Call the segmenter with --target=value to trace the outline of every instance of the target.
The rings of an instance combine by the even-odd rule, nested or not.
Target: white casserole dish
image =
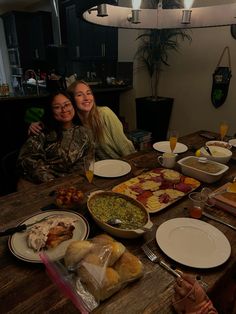
[[[183,158],[176,162],[180,165],[181,171],[184,175],[192,177],[200,181],[207,183],[211,183],[215,182],[220,179],[223,175],[229,168],[227,165],[216,162],[215,161],[207,160],[206,163],[211,166],[211,165],[215,165],[219,170],[217,172],[213,173],[206,170],[203,170],[199,169],[193,165],[194,166],[187,165],[186,162],[187,161],[189,162],[192,158],[195,164],[195,161],[201,162],[198,160],[202,160],[198,157],[192,156],[188,156]]]
[[[94,220],[103,230],[112,235],[116,237],[125,238],[135,238],[144,235],[145,232],[149,230],[153,227],[153,223],[151,222],[149,213],[141,203],[126,195],[114,192],[108,191],[93,191],[89,196],[87,202],[88,211]],[[105,196],[109,198],[109,197],[116,196],[133,204],[140,208],[141,211],[145,213],[146,219],[144,220],[146,220],[142,227],[138,229],[120,229],[122,228],[112,226],[105,222],[104,222],[97,217],[93,212],[92,205],[93,200],[100,196]],[[118,214],[116,218],[119,218]]]

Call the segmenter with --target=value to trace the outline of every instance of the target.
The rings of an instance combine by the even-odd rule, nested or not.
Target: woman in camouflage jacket
[[[18,189],[24,186],[24,180],[29,181],[36,184],[53,180],[57,177],[64,176],[76,170],[82,171],[83,167],[83,157],[93,150],[93,145],[89,129],[79,125],[78,117],[75,113],[75,108],[73,99],[65,92],[61,91],[51,96],[50,106],[46,109],[43,120],[44,129],[41,133],[29,137],[21,149],[17,162],[17,166],[21,179],[19,180]]]

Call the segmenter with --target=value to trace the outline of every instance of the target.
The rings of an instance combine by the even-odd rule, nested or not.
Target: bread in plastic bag
[[[78,297],[76,301],[80,300],[80,312],[81,310],[81,306],[90,311],[97,307],[100,302],[108,298],[132,281],[141,277],[143,273],[143,265],[137,257],[128,251],[122,243],[115,240],[111,237],[105,234],[102,234],[88,240],[76,241],[71,242],[67,248],[64,258],[64,262],[70,283],[70,289],[74,290],[74,296],[77,295]]]

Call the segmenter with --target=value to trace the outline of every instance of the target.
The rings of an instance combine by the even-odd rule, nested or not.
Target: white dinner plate
[[[130,164],[124,161],[120,160],[110,159],[106,159],[108,160],[103,160],[96,162],[95,161],[94,170],[94,174],[101,177],[109,177],[107,178],[119,177],[125,175],[131,171],[131,167]]]
[[[156,233],[156,240],[159,246],[164,253],[175,261],[187,266],[199,268],[212,268],[223,264],[229,257],[231,253],[231,247],[229,241],[222,232],[213,226],[203,221],[191,218],[176,218],[167,221],[160,225]]]
[[[76,219],[75,225],[75,229],[73,231],[73,235],[72,239],[65,241],[61,243],[55,248],[49,249],[46,251],[48,256],[51,260],[58,260],[64,257],[65,252],[68,245],[71,241],[76,240],[83,240],[87,238],[89,234],[89,225],[87,221],[84,217],[77,213],[72,211],[65,211],[61,210],[59,211],[49,211],[37,214],[30,217],[21,222],[20,224],[29,224],[40,220],[45,217],[53,215],[64,215],[68,217],[72,217]],[[41,260],[39,256],[39,252],[36,252],[32,249],[28,247],[26,239],[27,235],[27,231],[22,231],[24,232],[19,232],[15,233],[9,238],[8,245],[11,252],[18,258],[25,261],[35,263],[41,263]]]
[[[154,142],[153,147],[154,149],[160,152],[171,152],[170,145],[169,141],[163,141],[155,143]],[[176,147],[174,150],[174,153],[182,153],[188,150],[188,147],[184,144],[177,142]]]
[[[236,147],[236,139],[232,139],[227,142],[234,147]]]

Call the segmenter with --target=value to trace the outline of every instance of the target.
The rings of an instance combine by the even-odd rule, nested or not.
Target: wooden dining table
[[[152,262],[146,257],[141,248],[142,244],[149,241],[158,256],[173,267],[185,272],[202,278],[208,285],[208,293],[213,296],[216,290],[225,285],[230,277],[235,275],[236,261],[236,231],[227,226],[204,217],[201,219],[219,229],[227,238],[231,246],[231,254],[228,260],[219,266],[208,269],[188,267],[174,261],[164,254],[158,246],[155,239],[156,229],[163,223],[171,219],[181,217],[188,217],[189,198],[185,196],[161,211],[150,215],[155,227],[149,232],[144,235],[134,239],[116,239],[122,243],[144,263],[144,275],[136,281],[131,283],[100,304],[93,312],[105,314],[127,313],[131,314],[144,313],[159,313],[163,314],[175,313],[172,303],[172,299],[174,291],[175,277],[158,264]],[[23,192],[18,192],[0,197],[0,230],[17,225],[27,217],[42,211],[46,207],[53,209],[53,205],[57,188],[63,186],[73,186],[82,190],[85,196],[84,201],[74,210],[84,216],[88,221],[90,228],[89,238],[104,232],[94,222],[89,215],[86,205],[87,196],[93,191],[100,189],[110,190],[116,185],[133,177],[145,170],[159,167],[157,156],[162,154],[151,147],[147,150],[137,152],[124,158],[130,163],[132,169],[130,173],[118,178],[106,178],[95,176],[92,184],[88,183],[84,177],[75,173],[62,178],[30,188]],[[0,313],[78,313],[79,311],[70,300],[65,297],[47,275],[44,264],[27,262],[20,259],[10,252],[8,245],[9,237],[0,237]],[[178,159],[190,155],[194,155],[196,150],[202,146],[207,140],[200,135],[204,130],[199,131],[182,137],[178,141],[188,146],[188,150],[178,155]],[[220,180],[212,184],[206,184],[202,183],[199,189],[206,186],[213,190],[225,183],[231,181],[236,174],[236,162],[233,157],[228,164],[230,169]],[[212,207],[210,213],[236,226],[236,216],[223,210]],[[180,170],[177,165],[175,170]],[[214,135],[218,134],[207,132]]]

